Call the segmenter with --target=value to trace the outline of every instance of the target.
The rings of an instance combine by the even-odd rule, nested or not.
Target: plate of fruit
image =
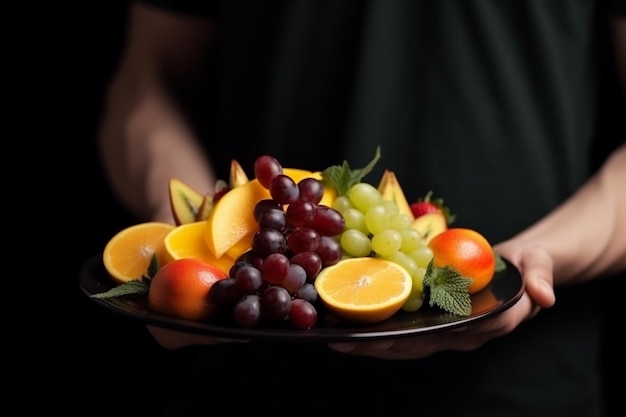
[[[214,193],[203,195],[174,177],[168,185],[174,224],[149,222],[132,225],[118,232],[108,241],[102,252],[87,260],[80,272],[79,283],[84,293],[100,306],[146,324],[233,340],[284,340],[325,342],[410,336],[453,329],[498,314],[515,304],[524,292],[523,279],[515,267],[496,253],[485,237],[476,230],[451,226],[454,217],[440,199],[433,199],[431,193],[410,205],[393,171],[386,170],[377,186],[363,181],[381,155],[378,148],[374,159],[364,168],[352,170],[346,162],[319,172],[283,167],[275,157],[263,154],[255,160],[252,179],[236,160],[232,160],[229,181],[218,181]]]

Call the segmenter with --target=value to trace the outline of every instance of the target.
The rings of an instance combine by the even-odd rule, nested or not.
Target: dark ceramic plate
[[[217,321],[209,323],[197,322],[170,317],[152,312],[148,310],[145,297],[131,299],[126,297],[104,299],[90,298],[96,303],[114,312],[139,321],[145,324],[222,338],[249,341],[253,340],[274,341],[278,340],[327,342],[363,340],[411,336],[449,330],[470,324],[505,311],[519,300],[524,290],[524,285],[518,270],[505,259],[506,269],[496,273],[491,283],[487,288],[472,296],[472,311],[469,316],[463,317],[447,313],[437,308],[432,308],[425,304],[421,309],[414,313],[399,312],[390,318],[376,325],[359,326],[342,323],[325,314],[321,314],[316,326],[309,330],[297,330],[287,327],[279,327],[241,328],[231,323]],[[85,294],[89,296],[107,291],[115,285],[108,275],[101,260],[101,255],[95,255],[83,265],[80,274],[80,285]]]

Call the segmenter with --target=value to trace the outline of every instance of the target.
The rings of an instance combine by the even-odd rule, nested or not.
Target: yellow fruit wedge
[[[233,159],[231,161],[229,177],[229,182],[228,184],[231,189],[249,182],[249,178],[238,161]]]
[[[333,266],[324,268],[317,276],[314,283],[320,298],[329,311],[340,320],[356,323],[371,324],[383,321],[399,311],[408,298],[412,288],[412,280],[410,274],[402,267],[391,261],[370,257],[344,259]]]
[[[234,263],[234,259],[226,255],[219,257],[215,257],[209,249],[205,241],[204,236],[207,225],[207,221],[199,221],[178,226],[167,234],[164,241],[165,250],[168,262],[179,259],[188,258],[198,259],[217,267],[227,274]]]
[[[425,243],[430,242],[434,237],[448,229],[445,215],[442,213],[427,213],[418,217],[412,222],[411,227],[417,230],[421,235]]]
[[[258,180],[254,179],[225,193],[215,204],[208,217],[204,235],[205,241],[210,251],[216,258],[220,258],[245,237],[258,230],[258,226],[254,214],[254,208],[257,202],[270,197],[269,191],[260,184]]]
[[[378,189],[381,193],[384,200],[396,202],[399,212],[407,215],[412,222],[414,217],[409,204],[396,176],[394,171],[389,170],[385,170],[379,184]]]
[[[255,232],[252,232],[244,237],[237,243],[227,250],[226,255],[234,259],[237,259],[241,255],[251,249],[253,239]]]
[[[227,253],[233,258],[240,254],[251,247],[252,237],[258,229],[258,225],[254,216],[254,208],[257,202],[263,199],[271,198],[269,191],[262,186],[257,180],[253,179],[229,190],[214,204],[207,219],[207,226],[205,234],[205,241],[212,254],[218,259]],[[315,172],[294,168],[284,168],[283,173],[291,178],[297,183],[303,179],[311,177],[321,180],[321,172]],[[336,196],[336,190],[331,187],[325,187],[324,195],[319,204],[331,206]]]

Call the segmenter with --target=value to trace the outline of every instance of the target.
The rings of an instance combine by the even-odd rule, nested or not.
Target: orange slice
[[[147,271],[150,261],[155,253],[161,265],[166,264],[166,257],[164,245],[165,236],[176,227],[172,224],[157,222],[146,222],[127,227],[116,234],[106,243],[103,253],[103,261],[105,268],[114,281],[121,283],[140,279]]]
[[[216,258],[209,249],[204,238],[208,221],[198,221],[180,225],[168,233],[164,240],[165,251],[167,262],[179,259],[188,258],[193,258],[198,259],[217,267],[227,274],[234,263],[234,259],[226,255]]]
[[[411,277],[407,271],[396,263],[378,258],[364,257],[343,260],[332,266],[322,269],[314,282],[320,298],[331,314],[339,319],[355,323],[371,324],[383,321],[399,311],[410,295],[412,284]]]

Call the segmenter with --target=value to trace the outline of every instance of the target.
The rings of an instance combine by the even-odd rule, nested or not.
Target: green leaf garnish
[[[347,161],[343,161],[342,165],[334,165],[326,169],[322,173],[322,179],[324,183],[332,185],[337,191],[338,196],[342,196],[346,195],[352,186],[360,182],[373,168],[380,158],[380,146],[377,146],[374,157],[371,162],[361,169],[352,170]]]
[[[506,269],[506,264],[500,254],[494,251],[495,261],[495,272],[497,272],[502,271]]]
[[[89,297],[100,299],[112,298],[131,295],[136,295],[147,294],[149,289],[149,284],[143,278],[138,280],[133,280],[116,286],[102,293],[93,294]]]
[[[439,268],[434,266],[432,260],[427,268],[423,283],[429,294],[429,305],[432,307],[436,306],[447,312],[463,316],[469,316],[471,313],[471,298],[469,294],[468,289],[473,279],[461,275],[453,268],[446,266]]]
[[[113,298],[131,295],[140,295],[147,294],[153,277],[160,268],[160,263],[155,253],[151,258],[147,269],[147,273],[139,279],[129,281],[125,283],[116,286],[104,292],[91,295],[91,298],[96,298],[100,299]]]
[[[144,280],[148,280],[150,282],[156,273],[160,268],[161,266],[159,261],[156,255],[154,253],[147,268],[147,275],[143,277]]]

